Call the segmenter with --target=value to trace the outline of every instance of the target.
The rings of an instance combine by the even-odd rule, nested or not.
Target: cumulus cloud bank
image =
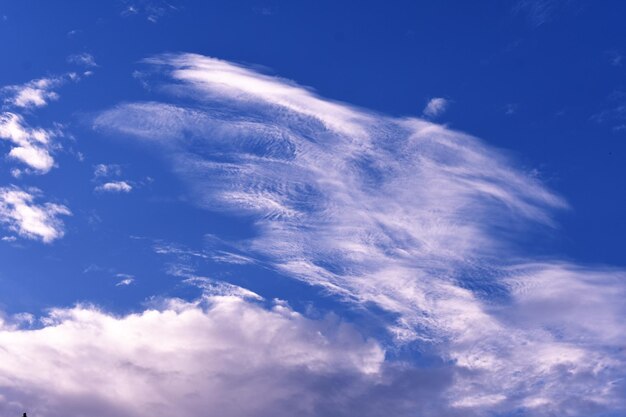
[[[125,416],[219,415],[224,417],[247,416],[354,416],[379,416],[384,410],[401,416],[436,406],[437,393],[450,382],[450,375],[434,369],[421,371],[404,367],[389,368],[384,362],[384,351],[376,342],[364,339],[354,328],[331,317],[320,320],[310,320],[295,312],[282,302],[275,302],[267,309],[238,297],[207,295],[200,301],[191,303],[167,299],[158,306],[139,313],[118,317],[88,306],[53,310],[35,326],[33,317],[21,326],[8,319],[0,326],[0,345],[4,359],[0,364],[0,395],[12,400],[0,403],[5,414],[18,414],[27,408],[32,414],[58,417],[70,415]],[[412,385],[410,391],[414,397],[400,402],[393,393],[409,381]]]
[[[175,100],[127,103],[102,113],[94,122],[97,129],[126,134],[161,148],[170,161],[173,171],[189,185],[194,202],[201,207],[247,213],[255,218],[259,235],[240,245],[252,257],[260,255],[282,274],[321,288],[347,302],[363,307],[374,306],[389,314],[388,330],[398,345],[413,346],[436,355],[454,370],[454,382],[441,393],[448,414],[468,415],[520,410],[530,415],[593,415],[608,410],[624,410],[624,360],[619,322],[624,312],[620,298],[607,295],[624,293],[624,271],[585,268],[556,260],[537,264],[515,249],[515,237],[530,227],[553,227],[552,212],[568,204],[498,151],[465,134],[415,118],[393,118],[323,99],[289,81],[262,74],[242,66],[195,54],[161,55],[148,61],[162,86]],[[595,317],[607,325],[595,326],[583,315],[596,310]],[[582,297],[588,300],[580,310],[572,300]],[[192,101],[185,106],[175,104],[181,96]]]

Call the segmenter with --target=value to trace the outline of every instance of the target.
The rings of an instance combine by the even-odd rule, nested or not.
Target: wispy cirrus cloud
[[[67,57],[67,62],[86,67],[97,67],[98,65],[93,55],[88,53],[82,53],[78,54],[72,54]]]
[[[98,179],[101,178],[105,178],[118,177],[122,175],[122,169],[120,165],[114,164],[98,164],[94,166],[94,178]]]
[[[607,99],[607,103],[606,108],[592,115],[590,118],[593,122],[610,127],[615,132],[622,132],[626,130],[626,92],[620,90],[616,90],[611,93]]]
[[[423,111],[423,115],[428,118],[435,118],[442,115],[446,111],[449,106],[449,100],[441,97],[434,97],[429,100],[426,106]]]
[[[59,216],[71,214],[70,210],[63,205],[52,203],[37,204],[35,201],[40,194],[40,190],[32,189],[25,190],[14,186],[0,188],[0,223],[4,224],[10,230],[25,238],[40,240],[45,243],[49,243],[64,236],[64,225]]]
[[[280,273],[318,287],[339,298],[362,307],[374,306],[391,314],[388,329],[398,344],[416,345],[453,365],[458,377],[446,391],[446,412],[470,415],[519,409],[537,415],[560,414],[587,415],[609,409],[623,409],[621,378],[626,370],[622,356],[615,353],[622,341],[609,337],[610,326],[595,329],[603,335],[596,340],[588,327],[577,327],[578,313],[571,303],[575,294],[601,296],[607,291],[624,291],[623,272],[580,267],[557,261],[537,266],[515,247],[515,237],[532,227],[553,227],[552,213],[568,205],[531,175],[517,168],[515,162],[475,138],[423,120],[393,118],[323,99],[289,81],[258,73],[246,67],[194,54],[162,55],[147,61],[158,75],[170,78],[159,87],[174,96],[173,101],[125,103],[98,115],[95,128],[126,134],[164,149],[174,172],[190,186],[191,200],[200,207],[246,213],[256,219],[258,236],[239,244],[251,254],[261,254]],[[535,307],[533,299],[545,299],[544,309],[557,308],[563,295],[571,315],[558,316],[548,327],[529,312]],[[623,312],[617,299],[608,299],[605,305],[596,304],[604,320],[617,320]],[[183,106],[171,103],[181,97],[190,98],[197,103]],[[571,283],[573,290],[550,282]],[[596,388],[589,389],[591,374]],[[571,403],[580,411],[569,412]]]
[[[513,13],[522,13],[526,15],[531,24],[538,27],[548,22],[553,19],[555,14],[563,10],[564,6],[565,6],[572,2],[569,0],[518,0],[513,7]]]
[[[124,0],[124,7],[120,14],[124,17],[128,17],[138,15],[145,17],[145,19],[153,23],[156,23],[168,13],[179,10],[179,7],[174,5],[174,1],[154,0]]]
[[[196,56],[172,56],[174,78],[189,83],[175,86],[177,92],[213,100],[223,100],[224,106],[250,106],[258,115],[223,120],[210,113],[158,103],[139,103],[122,106],[100,116],[95,125],[111,128],[176,147],[183,134],[202,136],[213,131],[214,142],[204,140],[198,144],[210,149],[214,146],[230,152],[229,161],[204,160],[180,147],[172,154],[176,172],[192,181],[200,205],[241,210],[261,214],[259,225],[269,240],[287,242],[274,245],[275,256],[288,260],[280,268],[298,270],[303,277],[318,276],[318,282],[332,288],[336,277],[312,266],[323,258],[336,259],[354,267],[366,259],[387,259],[388,255],[420,259],[436,268],[440,256],[441,266],[488,251],[494,243],[485,227],[484,216],[518,216],[549,223],[546,208],[564,206],[563,201],[543,188],[534,180],[512,170],[502,157],[468,136],[419,120],[394,120],[359,111],[350,107],[321,100],[308,91],[278,79],[260,75],[241,67]],[[287,119],[273,113],[274,106],[283,106],[293,111]],[[396,159],[398,152],[414,156]],[[376,135],[387,138],[384,145]],[[348,285],[352,277],[345,277]]]

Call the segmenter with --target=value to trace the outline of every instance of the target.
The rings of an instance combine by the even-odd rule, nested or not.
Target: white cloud
[[[98,164],[94,166],[94,176],[96,179],[101,178],[118,177],[122,175],[122,170],[120,166],[116,164]]]
[[[67,61],[70,63],[87,67],[96,67],[98,66],[92,54],[86,53],[79,54],[75,54],[68,56]]]
[[[121,166],[114,164],[98,164],[94,166],[94,181],[100,184],[95,187],[95,192],[122,193],[128,193],[132,191],[135,186],[126,180],[118,180],[106,181],[109,179],[122,176],[122,170]]]
[[[61,135],[61,126],[57,124],[54,130],[47,130],[39,128],[30,128],[21,114],[12,111],[0,113],[0,139],[7,139],[15,145],[9,152],[9,157],[28,165],[30,169],[12,169],[12,174],[16,179],[25,173],[47,173],[55,164],[52,154],[53,149],[61,147],[57,144],[53,144],[51,139]],[[80,81],[80,76],[75,73],[68,73],[61,76],[37,79],[28,82],[24,84],[6,86],[0,89],[0,96],[4,97],[5,107],[29,110],[35,108],[46,106],[50,101],[56,100],[60,97],[54,90],[69,81]]]
[[[551,323],[557,329],[547,329],[526,313],[534,308],[513,290],[512,282],[536,280],[546,285],[552,275],[533,271],[517,281],[512,278],[528,265],[508,265],[524,256],[513,248],[517,236],[528,228],[552,226],[551,212],[568,205],[531,175],[518,169],[515,163],[477,139],[420,119],[394,119],[323,99],[289,81],[258,74],[235,64],[195,55],[167,55],[148,61],[175,81],[160,87],[174,95],[194,98],[199,104],[186,107],[156,102],[123,104],[99,115],[94,124],[98,129],[127,134],[161,147],[170,160],[173,171],[189,185],[194,203],[203,208],[245,213],[255,217],[259,235],[241,245],[254,257],[259,253],[285,275],[319,287],[345,301],[384,309],[392,318],[388,327],[398,343],[417,343],[460,371],[448,393],[448,415],[480,413],[532,408],[532,413],[565,415],[574,403],[579,410],[623,409],[618,380],[626,368],[618,353],[621,339],[611,338],[611,326],[596,328],[601,337],[578,325],[576,315],[565,315]],[[569,300],[586,296],[592,288],[600,294],[619,285],[608,278],[592,287],[580,285],[571,292],[558,285],[551,290]],[[622,313],[614,300],[608,305],[594,304],[609,323]],[[582,280],[576,267],[567,267],[559,282]],[[552,306],[558,297],[546,301]],[[589,343],[595,337],[603,343]],[[558,332],[566,326],[570,333]]]
[[[124,0],[125,6],[121,13],[122,17],[127,17],[137,15],[142,15],[149,21],[156,24],[160,19],[168,13],[173,11],[177,11],[178,9],[173,3],[172,1],[156,0]]]
[[[53,310],[42,321],[44,327],[26,330],[5,322],[0,329],[0,348],[4,354],[0,366],[0,394],[4,398],[3,409],[8,416],[27,410],[29,414],[56,417],[71,415],[96,415],[102,417],[126,417],[218,414],[222,417],[301,416],[367,417],[380,416],[383,410],[398,416],[410,416],[406,401],[397,401],[396,390],[411,395],[411,407],[422,408],[421,401],[436,407],[437,396],[449,379],[434,372],[418,372],[405,368],[383,369],[384,351],[376,343],[364,339],[351,326],[331,318],[317,321],[307,319],[282,303],[276,303],[268,310],[233,296],[210,296],[198,304],[167,299],[160,307],[129,315],[117,317],[88,306]],[[407,390],[406,380],[416,383]]]
[[[58,132],[36,128],[31,128],[27,126],[22,116],[10,112],[0,113],[0,139],[4,139],[9,141],[15,145],[9,152],[9,157],[17,160],[27,165],[33,170],[38,173],[47,173],[54,165],[54,160],[51,154],[53,147],[52,138],[58,134]]]
[[[171,275],[183,276],[187,278],[182,282],[201,288],[206,295],[215,296],[227,296],[238,297],[243,299],[247,299],[260,301],[264,299],[257,294],[251,291],[241,287],[224,282],[219,281],[205,277],[200,276],[196,276],[190,273],[179,270]]]
[[[128,182],[124,181],[113,181],[111,182],[107,182],[99,186],[97,186],[95,190],[100,192],[121,193],[129,193],[133,188]]]
[[[449,101],[444,98],[439,97],[435,97],[430,99],[427,104],[423,111],[423,115],[429,118],[435,118],[441,115],[446,111],[449,106]]]
[[[121,280],[116,283],[116,286],[127,286],[132,284],[135,280],[134,276],[126,274],[116,274],[116,277],[120,279]]]
[[[626,121],[626,94],[621,91],[615,91],[611,94],[610,98],[612,102],[610,108],[601,111],[591,116],[591,120],[599,124],[611,126],[614,131],[619,131],[623,129],[624,124]]]
[[[322,100],[310,91],[280,78],[260,74],[245,67],[216,59],[203,59],[199,56],[191,54],[169,55],[147,60],[148,64],[173,65],[172,78],[193,86],[193,90],[188,89],[184,91],[197,97],[202,96],[206,99],[214,98],[223,100],[228,99],[235,101],[262,102],[272,105],[278,105],[302,115],[318,120],[328,129],[346,134],[357,136],[367,136],[363,125],[374,123],[375,119],[362,112],[356,111],[349,107],[326,100]]]
[[[62,205],[52,203],[36,204],[35,199],[39,193],[38,190],[24,190],[14,186],[8,187],[0,188],[0,223],[4,224],[12,231],[26,238],[35,239],[48,243],[60,238],[64,235],[64,225],[58,216],[71,214],[68,208]]]
[[[46,105],[51,101],[57,100],[59,96],[53,89],[61,85],[65,80],[61,77],[45,78],[37,79],[21,85],[13,85],[4,87],[0,90],[6,97],[4,102],[14,106],[24,108],[42,107]]]

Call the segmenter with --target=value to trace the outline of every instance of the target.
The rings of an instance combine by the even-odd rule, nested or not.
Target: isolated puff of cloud
[[[234,296],[207,296],[202,302],[190,303],[167,299],[161,307],[123,316],[114,316],[89,306],[52,310],[41,328],[29,329],[5,322],[0,329],[0,345],[4,360],[0,361],[0,408],[5,415],[19,414],[25,410],[30,414],[51,417],[74,415],[96,415],[102,417],[167,417],[175,415],[218,415],[223,417],[360,416],[413,416],[415,411],[438,407],[438,394],[451,380],[450,375],[435,369],[420,371],[406,367],[388,368],[384,363],[384,351],[376,342],[365,339],[351,326],[331,317],[320,320],[311,320],[295,312],[283,303],[277,302],[268,309]],[[399,399],[397,392],[408,398]]]
[[[620,339],[611,337],[624,310],[616,298],[592,305],[611,326],[579,326],[582,320],[573,304],[577,298],[624,292],[623,271],[587,270],[555,260],[536,268],[515,248],[516,236],[533,227],[553,227],[552,211],[568,207],[566,203],[502,154],[469,136],[420,119],[392,118],[323,99],[289,81],[259,73],[246,67],[196,54],[165,55],[147,60],[156,77],[167,76],[160,88],[174,97],[170,100],[122,104],[100,114],[94,122],[97,129],[126,134],[163,149],[175,173],[189,185],[192,201],[200,207],[244,213],[255,217],[258,235],[242,244],[251,256],[260,255],[286,276],[323,288],[327,293],[363,307],[374,306],[387,312],[388,328],[397,343],[418,347],[453,365],[455,380],[445,393],[446,414],[475,415],[521,410],[530,415],[592,415],[625,408],[623,379],[626,375]],[[568,315],[557,316],[547,325],[530,313],[540,293],[552,292],[541,308],[567,307]],[[197,102],[183,106],[175,104],[182,97]],[[555,276],[564,285],[550,285]]]
[[[425,107],[423,111],[423,115],[429,118],[435,118],[443,114],[447,109],[449,105],[449,101],[444,98],[439,97],[435,97],[430,99]]]
[[[50,203],[37,204],[35,201],[40,193],[38,190],[26,190],[14,186],[0,188],[0,223],[4,224],[10,230],[25,238],[40,240],[45,243],[49,243],[64,236],[64,225],[59,217],[63,215],[70,215],[71,213],[67,207],[58,204]]]
[[[9,112],[0,113],[0,138],[11,142],[14,146],[9,153],[9,157],[25,164],[37,173],[46,173],[51,170],[54,165],[54,159],[51,154],[53,147],[52,138],[58,133],[53,131],[37,128],[31,128],[27,125],[22,116]]]
[[[129,193],[134,188],[128,182],[124,181],[113,181],[111,182],[107,182],[101,185],[96,187],[95,190],[99,192],[118,193]]]

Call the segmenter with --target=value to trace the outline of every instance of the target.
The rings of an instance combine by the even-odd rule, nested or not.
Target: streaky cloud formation
[[[555,14],[563,9],[563,6],[571,2],[564,0],[518,0],[513,8],[513,13],[525,13],[531,25],[538,27],[547,23],[552,20]]]
[[[254,217],[259,235],[239,245],[249,257],[267,258],[277,272],[320,288],[328,294],[364,308],[375,307],[389,313],[388,329],[395,345],[430,352],[448,364],[455,381],[441,390],[442,404],[432,415],[483,415],[515,410],[531,415],[596,415],[625,408],[623,339],[617,330],[624,313],[621,297],[604,297],[625,292],[624,271],[580,266],[557,260],[538,264],[517,248],[516,237],[531,228],[554,228],[553,210],[568,208],[566,202],[530,175],[517,168],[513,160],[475,138],[417,118],[393,118],[323,99],[289,81],[259,73],[240,65],[192,54],[172,54],[148,59],[161,91],[192,102],[185,106],[155,101],[122,104],[100,114],[93,124],[99,130],[125,134],[162,149],[174,172],[188,184],[191,201],[204,208],[239,212]],[[532,312],[538,310],[567,312],[551,315],[549,321]],[[611,325],[595,326],[585,316],[589,310],[593,316]],[[588,300],[578,309],[577,297]]]
[[[95,126],[117,130],[162,144],[171,151],[175,171],[189,180],[199,205],[258,214],[262,238],[250,244],[252,251],[263,246],[278,261],[278,269],[356,301],[373,302],[411,316],[418,304],[404,312],[405,297],[414,300],[423,290],[403,286],[437,285],[440,281],[419,283],[413,275],[440,275],[447,286],[454,269],[475,265],[481,257],[493,256],[501,245],[494,237],[493,227],[504,228],[508,222],[528,219],[550,224],[549,207],[565,207],[564,202],[531,178],[513,170],[502,156],[470,137],[418,119],[391,119],[316,98],[311,92],[261,74],[255,82],[256,73],[228,63],[192,55],[170,57],[173,77],[188,84],[175,84],[165,88],[202,99],[221,100],[225,110],[213,112],[158,103],[131,103],[101,114]],[[407,275],[405,284],[385,290],[395,297],[379,297],[382,286],[361,284],[368,281],[384,284],[389,276]],[[407,330],[419,324],[429,328],[427,317],[415,315]],[[240,117],[229,106],[243,106]],[[285,114],[278,106],[285,106],[294,112]],[[202,149],[206,157],[187,150]],[[249,84],[253,92],[241,90]],[[157,59],[149,61],[165,64]]]
[[[39,240],[48,243],[60,238],[64,235],[64,225],[59,217],[63,215],[71,215],[70,209],[62,205],[53,203],[36,204],[35,199],[42,193],[36,189],[25,190],[14,186],[0,188],[0,223],[3,223],[12,231],[23,237]]]
[[[79,65],[86,67],[97,67],[98,65],[95,60],[94,56],[88,53],[82,53],[78,54],[73,54],[68,56],[67,61],[74,64]]]

